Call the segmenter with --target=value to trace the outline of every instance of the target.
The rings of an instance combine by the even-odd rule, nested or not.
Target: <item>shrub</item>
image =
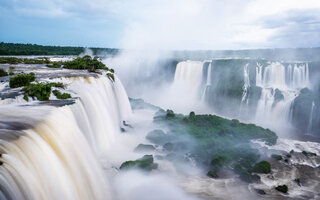
[[[71,95],[69,93],[65,93],[61,94],[58,90],[53,90],[53,94],[58,98],[56,99],[66,99],[71,98]]]
[[[173,111],[168,109],[166,114],[166,118],[170,118],[175,117],[175,115]]]
[[[265,161],[261,161],[261,162],[255,164],[253,168],[253,172],[260,173],[270,173],[271,171],[271,166],[269,162]]]
[[[19,74],[14,76],[10,78],[9,85],[11,88],[15,88],[29,85],[31,82],[35,81],[36,78],[34,73],[30,72],[32,73],[26,74]]]
[[[27,86],[26,86],[21,90],[25,92],[25,94],[34,98],[35,96],[38,100],[42,101],[45,100],[49,100],[49,99],[51,92],[51,85],[47,83],[39,83],[35,84],[31,84]]]
[[[0,77],[7,76],[8,76],[8,74],[4,69],[0,68]]]

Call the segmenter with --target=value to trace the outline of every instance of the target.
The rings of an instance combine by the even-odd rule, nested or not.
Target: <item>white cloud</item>
[[[192,49],[220,49],[239,48],[262,47],[269,47],[273,45],[271,39],[281,35],[286,35],[282,32],[289,30],[284,27],[273,27],[267,25],[268,18],[272,18],[274,22],[278,16],[279,21],[284,19],[288,12],[301,11],[306,11],[306,15],[309,9],[319,10],[319,15],[314,12],[311,14],[320,16],[320,0],[205,0],[92,0],[4,0],[5,4],[10,5],[12,9],[21,15],[55,18],[61,18],[65,17],[72,18],[79,20],[108,22],[105,29],[115,28],[109,24],[120,24],[117,28],[121,29],[121,39],[115,42],[119,47],[128,48]],[[300,22],[290,21],[291,25]],[[261,20],[267,21],[263,24]],[[283,26],[287,24],[278,23]]]

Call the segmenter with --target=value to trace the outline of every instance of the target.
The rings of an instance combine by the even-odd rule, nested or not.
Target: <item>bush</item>
[[[288,192],[288,188],[287,185],[280,185],[274,188],[276,189],[276,190],[283,193],[287,193]]]
[[[170,118],[175,117],[175,115],[173,111],[168,109],[166,114],[166,118]]]
[[[4,69],[0,68],[0,77],[7,76],[8,76],[8,74]]]
[[[258,173],[270,173],[271,171],[271,166],[269,162],[265,161],[262,161],[254,165],[253,170],[253,172]]]
[[[49,99],[51,92],[51,85],[47,83],[39,83],[35,84],[31,84],[27,86],[26,86],[21,90],[25,92],[25,94],[34,98],[35,96],[38,100],[42,101],[45,100],[49,100]]]
[[[53,94],[58,98],[56,99],[66,99],[71,98],[71,95],[69,93],[65,93],[61,94],[58,90],[53,90]]]
[[[26,74],[19,74],[14,76],[10,78],[9,85],[11,88],[15,88],[29,85],[31,82],[35,81],[36,78],[34,73],[30,72],[32,73]]]
[[[63,84],[58,82],[54,82],[50,83],[41,83],[31,84],[26,86],[21,90],[25,92],[25,95],[32,96],[30,97],[36,98],[41,101],[48,100],[49,100],[51,93],[51,88],[54,87],[64,88]],[[59,91],[56,91],[55,94],[56,95],[58,99],[64,99],[71,98],[71,95],[67,93],[63,93],[62,95]]]

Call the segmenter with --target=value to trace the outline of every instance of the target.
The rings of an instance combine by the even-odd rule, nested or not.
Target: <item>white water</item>
[[[244,67],[244,79],[243,92],[241,102],[242,103],[246,101],[246,104],[248,104],[248,97],[247,99],[248,88],[250,88],[250,81],[248,68],[248,64],[247,63]]]
[[[307,133],[311,133],[312,131],[312,124],[313,116],[314,108],[315,104],[313,100],[312,103],[310,113],[308,126]]]
[[[272,62],[272,63],[264,67],[261,64],[257,63],[256,72],[256,85],[262,87],[267,88],[271,88],[269,87],[285,90],[291,89],[291,90],[304,88],[309,86],[309,71],[308,64],[294,64],[294,67],[290,64],[286,67],[282,64],[278,62]]]
[[[184,62],[179,62],[176,68],[174,80],[174,84],[181,85],[185,85],[186,87],[190,87],[190,89],[199,89],[196,87],[199,87],[202,81],[203,67],[203,62],[195,61],[182,61]]]
[[[208,89],[211,87],[212,82],[211,78],[212,80],[211,76],[212,78],[212,62],[210,62],[208,66],[207,75],[206,83],[204,91],[201,98],[202,103],[205,99],[206,94]]]
[[[278,62],[274,62],[264,67],[261,64],[257,63],[256,72],[256,85],[262,88],[261,96],[257,106],[255,119],[257,123],[270,127],[275,127],[279,128],[281,126],[283,127],[287,125],[289,121],[290,109],[292,103],[296,96],[298,96],[300,88],[309,87],[309,73],[308,64],[295,64],[293,67],[291,64],[286,67],[282,64]],[[279,89],[284,98],[285,99],[275,102],[275,89]]]
[[[126,94],[119,80],[116,77],[114,85],[107,77],[91,78],[72,78],[64,80],[71,84],[66,88],[75,92],[81,98],[73,105],[47,110],[48,115],[41,120],[42,122],[27,130],[17,132],[16,134],[20,135],[19,139],[12,141],[0,139],[0,151],[2,155],[1,161],[4,163],[0,168],[0,183],[2,190],[0,194],[1,199],[5,199],[4,195],[13,199],[54,199],[112,199],[108,183],[102,168],[101,159],[111,153],[109,146],[116,142],[116,139],[120,133],[120,126],[123,120],[127,120],[130,116],[131,110]]]

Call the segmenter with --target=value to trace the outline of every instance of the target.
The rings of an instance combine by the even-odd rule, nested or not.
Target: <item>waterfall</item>
[[[308,63],[304,64],[294,64],[294,67],[290,64],[286,67],[282,64],[278,62],[273,62],[268,65],[264,67],[261,64],[257,63],[256,72],[256,85],[262,87],[266,88],[270,87],[285,90],[290,89],[292,90],[304,88],[309,86],[309,70]]]
[[[308,64],[288,64],[287,67],[282,64],[278,62],[273,62],[264,67],[261,64],[257,63],[256,70],[256,85],[262,88],[261,96],[257,106],[255,119],[261,124],[268,124],[274,127],[278,125],[285,124],[289,122],[291,105],[295,98],[299,93],[300,89],[309,86],[309,73]],[[278,89],[278,95],[276,98],[276,89]]]
[[[131,110],[128,99],[119,79],[115,78],[115,83],[100,75],[100,78],[89,77],[85,78],[73,78],[63,79],[64,82],[68,82],[67,89],[73,92],[79,97],[74,105],[55,108],[47,106],[42,108],[47,110],[40,112],[48,114],[27,130],[11,130],[12,134],[17,135],[16,139],[10,140],[5,137],[5,130],[1,129],[0,134],[0,159],[3,163],[0,167],[0,199],[7,199],[78,199],[112,199],[106,175],[103,169],[99,158],[110,152],[110,143],[115,142],[118,134],[120,134],[120,127],[123,120],[130,119]],[[36,110],[39,106],[25,108],[21,107],[14,107],[21,110],[17,115],[25,112],[24,116],[35,114],[29,111]],[[0,119],[5,119],[8,114],[1,112]],[[11,108],[7,106],[7,113],[14,115]]]
[[[202,80],[203,68],[203,62],[195,61],[184,61],[178,63],[176,68],[174,80],[174,84],[181,84],[186,85],[193,88],[197,88],[201,84]]]
[[[248,67],[249,64],[246,64],[244,67],[244,79],[243,92],[241,102],[242,104],[245,100],[246,102],[247,105],[248,103],[248,97],[247,99],[248,88],[250,88],[250,81]]]
[[[243,105],[244,103],[247,107],[249,102],[248,93],[248,88],[250,88],[250,79],[249,75],[248,66],[250,64],[246,64],[244,67],[243,71],[244,79],[244,83],[242,89],[243,89],[241,101],[240,105],[239,114],[240,116],[242,113]]]
[[[212,76],[212,62],[210,62],[208,66],[207,75],[206,83],[204,91],[201,98],[201,101],[205,101],[205,98],[208,90],[211,86],[212,82],[211,78]]]
[[[315,104],[313,100],[312,103],[310,113],[308,126],[307,131],[307,133],[311,133],[312,131],[312,124],[313,116],[314,108]]]

